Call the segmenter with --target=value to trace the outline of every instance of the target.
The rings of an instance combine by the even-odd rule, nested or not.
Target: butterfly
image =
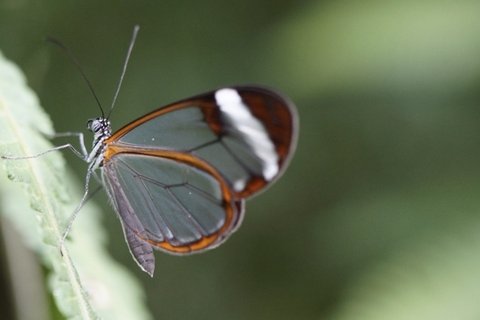
[[[289,99],[269,89],[255,86],[234,86],[219,89],[167,105],[151,112],[131,122],[115,132],[112,131],[109,114],[88,120],[87,127],[93,134],[92,150],[87,152],[80,134],[82,151],[76,151],[88,164],[85,192],[81,205],[87,197],[90,178],[100,172],[99,180],[104,187],[121,223],[127,245],[134,259],[142,270],[153,276],[155,265],[154,249],[178,255],[192,254],[214,248],[223,243],[241,224],[245,211],[245,201],[264,190],[280,177],[288,165],[296,147],[298,131],[298,119],[295,106]],[[138,28],[136,26],[114,101],[115,102]],[[80,204],[71,219],[71,222],[81,207]],[[69,222],[64,238],[71,227]],[[59,149],[72,146],[68,145],[55,148]]]
[[[240,226],[245,210],[245,200],[260,192],[273,183],[286,168],[296,145],[297,129],[296,114],[293,104],[273,91],[258,87],[231,87],[217,90],[178,102],[156,110],[134,121],[112,134],[109,120],[102,117],[89,121],[89,129],[93,132],[95,156],[92,160],[101,170],[103,183],[122,224],[127,243],[134,258],[143,270],[152,275],[154,267],[153,248],[176,254],[186,254],[203,251],[220,245]]]

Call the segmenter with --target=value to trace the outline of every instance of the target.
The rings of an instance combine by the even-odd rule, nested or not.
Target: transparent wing
[[[215,170],[206,164],[193,158],[176,160],[158,156],[154,154],[146,155],[126,152],[116,154],[104,163],[103,174],[104,183],[122,223],[130,250],[135,259],[144,269],[151,269],[153,255],[139,244],[145,244],[172,253],[184,254],[214,247],[224,241],[236,228],[243,214],[243,201],[234,201],[226,184]],[[196,161],[193,165],[187,160]]]
[[[221,89],[169,105],[132,122],[118,131],[106,141],[111,151],[116,146],[118,153],[121,148],[134,149],[169,150],[189,154],[202,159],[218,170],[228,184],[236,199],[245,198],[261,190],[279,176],[286,166],[296,144],[297,134],[297,120],[295,108],[291,102],[270,90],[254,87],[236,87]],[[106,158],[111,156],[107,149]]]

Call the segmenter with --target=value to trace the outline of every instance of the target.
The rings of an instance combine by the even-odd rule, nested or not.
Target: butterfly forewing
[[[296,143],[296,112],[288,100],[269,90],[255,87],[238,87],[221,89],[173,104],[157,110],[131,123],[118,131],[107,141],[107,145],[145,149],[174,150],[181,153],[187,153],[203,159],[218,170],[227,182],[237,199],[245,198],[261,190],[279,176],[287,163]]]

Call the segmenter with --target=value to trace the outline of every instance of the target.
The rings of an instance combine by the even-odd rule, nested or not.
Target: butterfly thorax
[[[88,156],[86,160],[90,165],[90,169],[94,170],[98,168],[102,167],[103,163],[104,153],[106,146],[104,141],[111,136],[112,132],[110,121],[108,119],[101,117],[96,118],[88,120],[87,125],[88,130],[94,134],[92,145],[92,149]]]

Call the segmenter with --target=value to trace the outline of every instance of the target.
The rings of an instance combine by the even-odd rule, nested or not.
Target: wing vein
[[[140,174],[133,168],[123,161],[121,159],[120,161],[131,173],[133,177],[135,182],[141,187],[141,194],[143,198],[147,205],[149,215],[154,222],[164,239],[171,239],[173,234],[171,229],[163,218],[159,215],[155,215],[155,211],[157,211],[153,197],[149,191],[147,186],[144,181],[144,177]],[[163,184],[161,187],[164,188]]]
[[[221,138],[219,141],[220,143],[225,149],[244,170],[252,176],[259,176],[255,173],[242,161],[238,157],[228,146]]]
[[[155,215],[155,211],[160,211],[156,207],[152,196],[150,191],[149,191],[144,179],[138,174],[138,179],[145,192],[145,196],[142,191],[142,194],[147,202],[149,211],[149,215],[154,222],[164,239],[169,239],[173,238],[173,233],[171,229],[161,215]]]
[[[202,234],[204,236],[208,235],[208,233],[200,224],[197,220],[191,213],[190,211],[180,200],[172,191],[171,188],[167,187],[166,190],[168,194],[169,194],[182,210],[182,211],[186,216],[189,221],[191,221],[196,230]]]

